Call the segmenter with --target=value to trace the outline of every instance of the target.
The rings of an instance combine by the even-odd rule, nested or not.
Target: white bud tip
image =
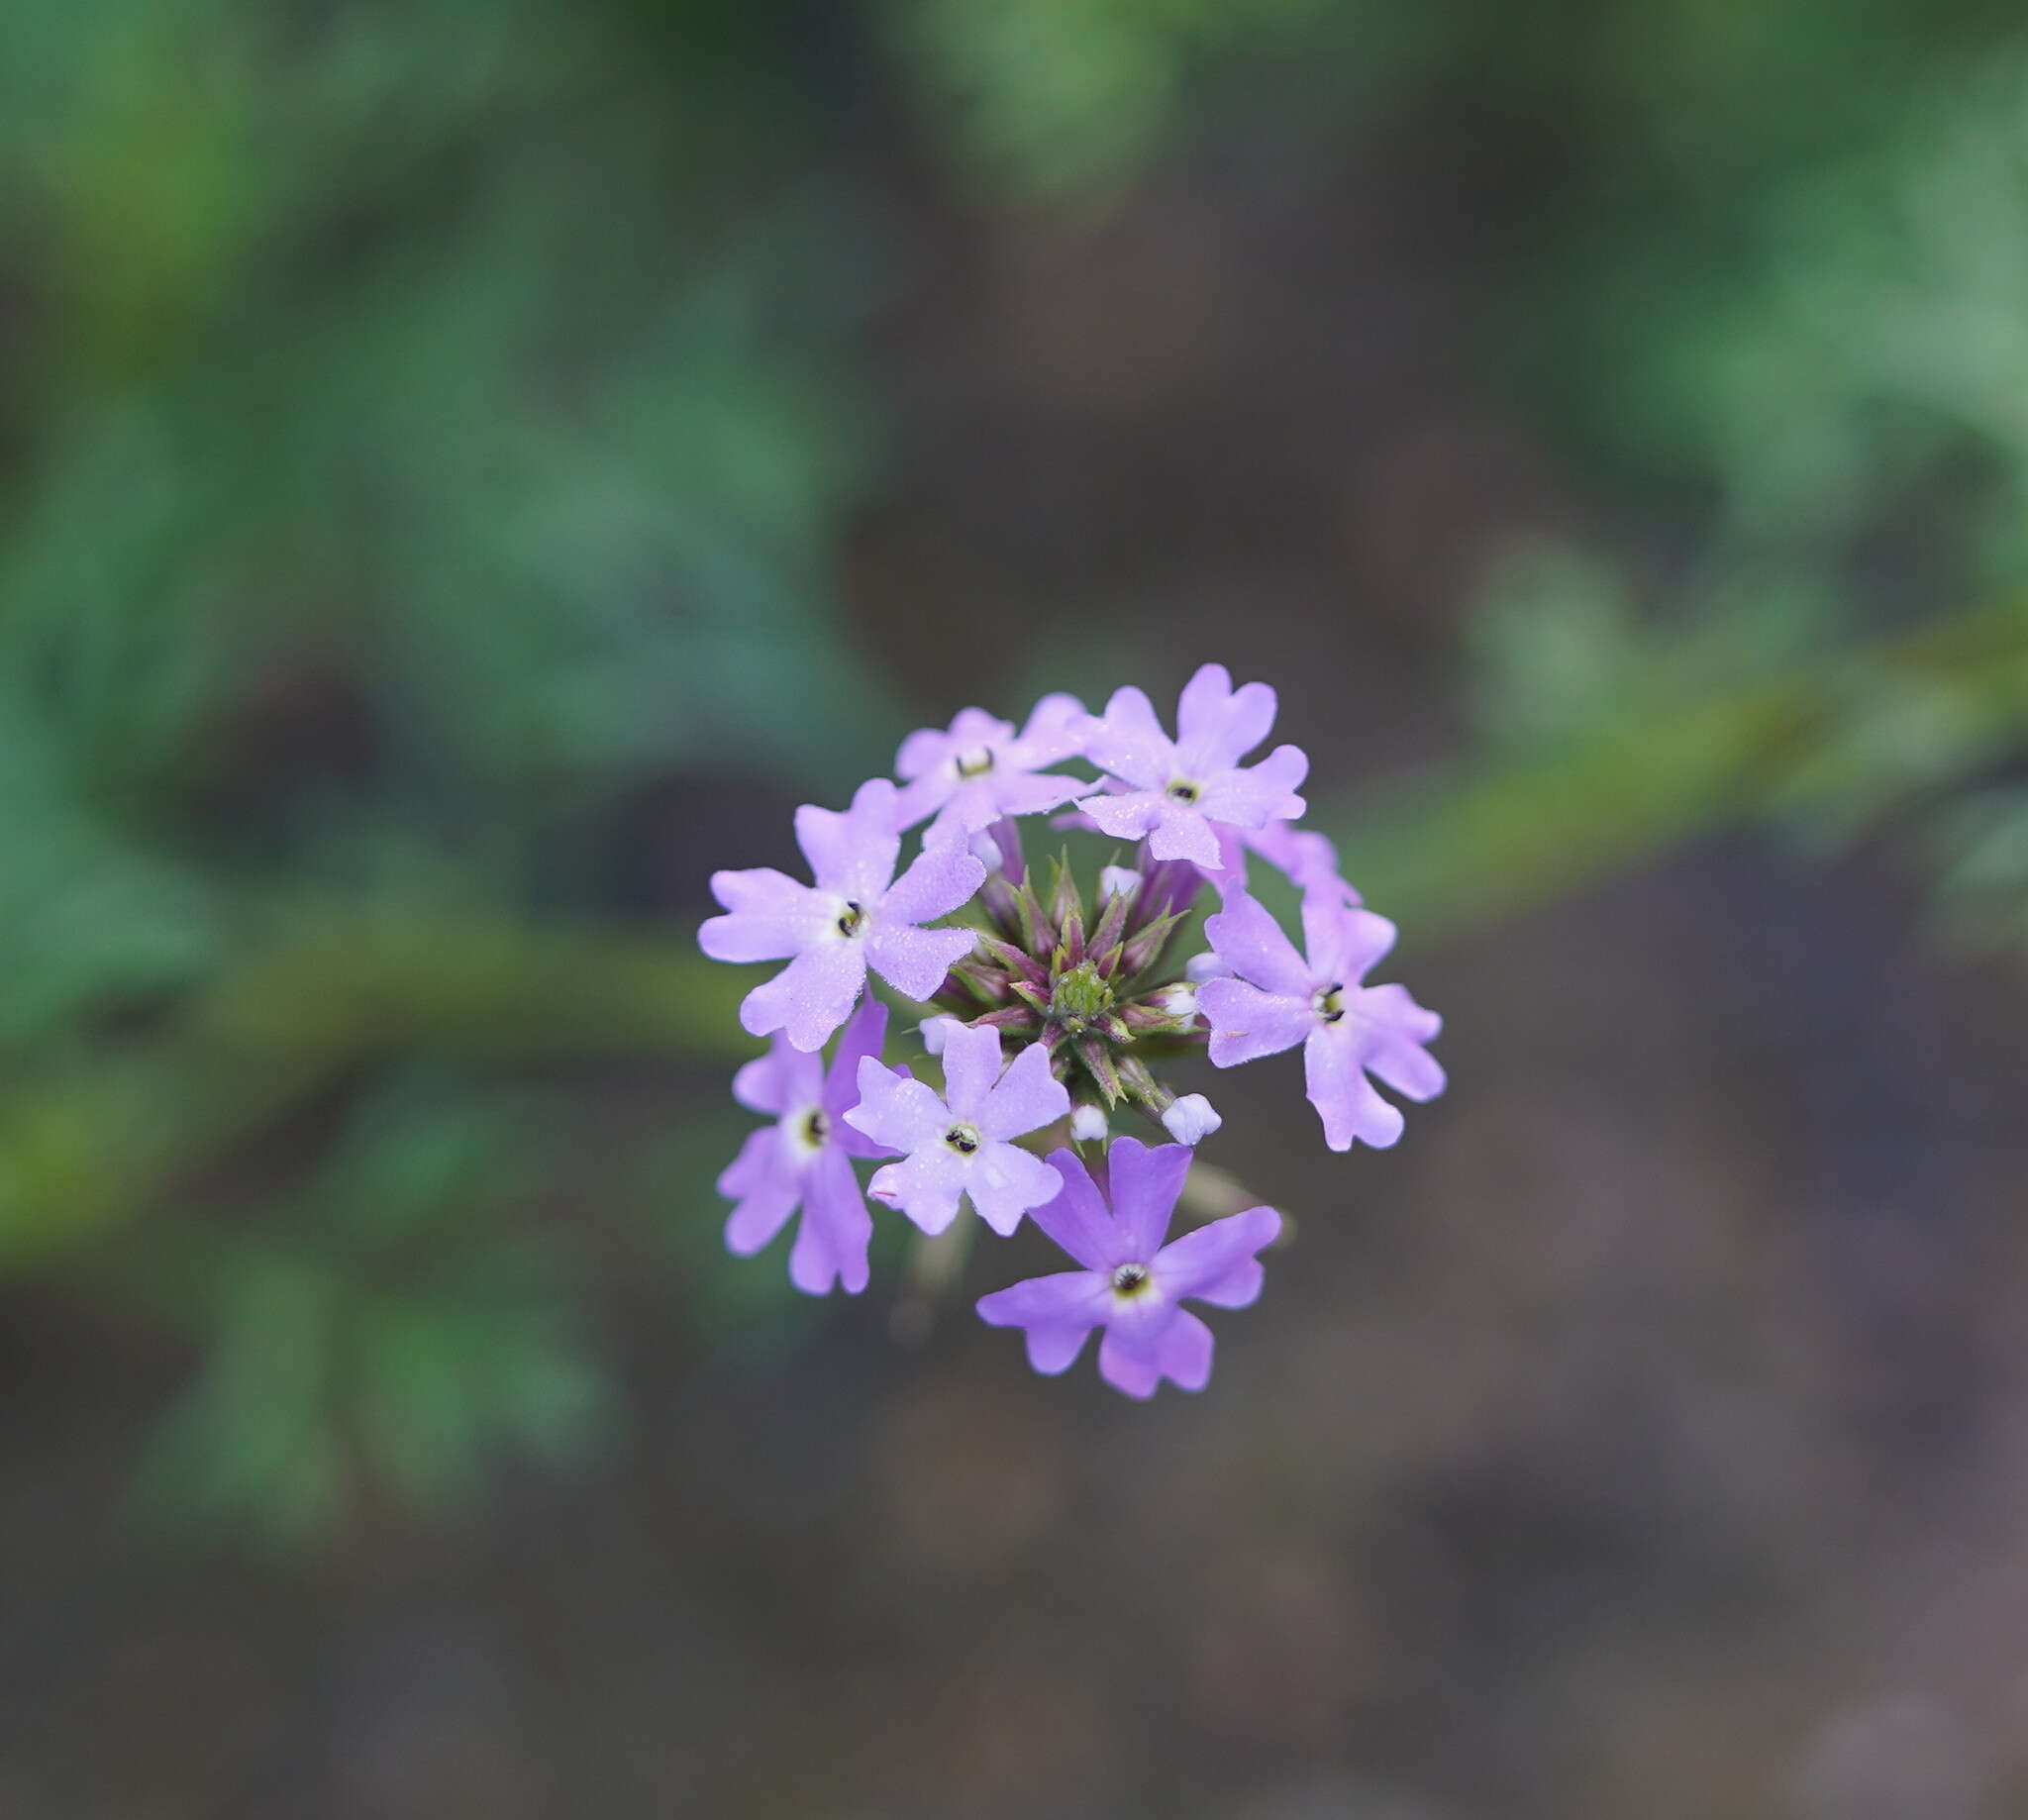
[[[1219,1129],[1223,1121],[1203,1094],[1190,1094],[1177,1099],[1162,1117],[1162,1122],[1172,1138],[1184,1146],[1193,1146]]]
[[[1102,868],[1100,874],[1100,891],[1103,899],[1115,896],[1131,897],[1137,893],[1143,881],[1141,873],[1133,868],[1109,865]]]
[[[981,830],[970,835],[967,843],[970,854],[982,863],[989,874],[1000,871],[1003,865],[1003,856],[999,845],[990,830]]]
[[[1161,1007],[1170,1016],[1181,1019],[1194,1018],[1197,1014],[1197,995],[1194,986],[1186,983],[1177,983],[1164,989],[1159,996]]]
[[[941,1056],[945,1048],[947,1026],[959,1023],[956,1019],[940,1017],[925,1021],[918,1029],[926,1053],[933,1057]]]
[[[1105,1139],[1109,1130],[1107,1114],[1097,1105],[1082,1104],[1075,1107],[1071,1113],[1069,1129],[1072,1140],[1079,1143],[1101,1142]]]

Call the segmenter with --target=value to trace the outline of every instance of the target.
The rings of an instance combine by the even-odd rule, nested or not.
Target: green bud
[[[1147,970],[1159,961],[1169,941],[1184,919],[1180,913],[1170,913],[1147,925],[1126,943],[1119,966],[1121,973],[1130,978]]]
[[[1047,985],[1049,977],[1048,969],[1016,945],[982,934],[977,940],[977,951],[1007,972],[1038,986]]]
[[[1111,1010],[1114,996],[1110,986],[1093,963],[1085,961],[1059,975],[1055,983],[1050,1002],[1050,1014],[1074,1032],[1090,1026]]]
[[[1115,1069],[1121,1092],[1158,1117],[1174,1103],[1174,1094],[1155,1078],[1145,1063],[1137,1056],[1120,1059]]]
[[[1124,938],[1131,906],[1135,900],[1126,895],[1116,893],[1106,899],[1101,915],[1089,938],[1088,952],[1095,957],[1113,954],[1116,965],[1118,950]]]
[[[1075,1044],[1076,1057],[1103,1093],[1109,1107],[1118,1103],[1124,1095],[1121,1078],[1112,1056],[1104,1043],[1096,1037],[1085,1037]]]
[[[1066,853],[1056,861],[1049,913],[1060,932],[1062,941],[1070,949],[1073,961],[1082,959],[1083,935],[1083,914],[1080,896]]]

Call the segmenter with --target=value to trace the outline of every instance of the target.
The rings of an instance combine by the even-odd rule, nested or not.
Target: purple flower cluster
[[[1302,1046],[1308,1093],[1332,1150],[1395,1144],[1404,1118],[1375,1082],[1414,1102],[1440,1094],[1446,1077],[1427,1048],[1442,1022],[1398,985],[1365,983],[1395,942],[1394,925],[1365,908],[1324,836],[1296,828],[1308,758],[1284,744],[1249,765],[1276,719],[1274,690],[1206,663],[1182,690],[1172,739],[1142,689],[1119,688],[1098,716],[1067,695],[1045,696],[1020,730],[973,707],[903,742],[891,780],[865,782],[843,812],[804,805],[793,828],[813,882],[769,868],[715,873],[711,888],[726,912],[701,926],[699,944],[715,960],[787,963],[745,996],[741,1023],[770,1048],[736,1075],[735,1098],[775,1121],[754,1132],[718,1185],[734,1203],[726,1243],[741,1256],[762,1250],[801,1209],[788,1274],[807,1293],[865,1287],[872,1223],[867,1194],[930,1236],[948,1231],[965,1205],[1002,1238],[1030,1219],[1081,1267],[1021,1282],[978,1301],[985,1322],[1023,1328],[1036,1370],[1062,1372],[1100,1328],[1099,1372],[1123,1392],[1147,1398],[1163,1378],[1194,1391],[1209,1380],[1213,1335],[1184,1300],[1235,1308],[1255,1300],[1281,1217],[1263,1205],[1166,1239],[1197,1146],[1223,1123],[1203,1093],[1176,1094],[1156,1070],[1199,1051],[1219,1069]],[[1108,856],[1087,892],[1065,856],[1042,885],[1026,861],[1019,822],[1066,809],[1061,820],[1137,846]],[[882,1059],[888,1011],[867,992],[869,971],[931,1014],[916,1025],[922,1051],[941,1062],[943,1090]],[[1253,859],[1279,870],[1301,895],[1301,953],[1248,887]],[[1152,1147],[1112,1134],[1113,1114],[1130,1104],[1173,1141]],[[1221,903],[1200,925],[1207,948],[1180,954],[1197,898],[1208,883]],[[904,834],[921,825],[920,850],[898,873]],[[1091,780],[1052,768],[1080,760],[1101,773]],[[855,1163],[884,1159],[862,1191]]]

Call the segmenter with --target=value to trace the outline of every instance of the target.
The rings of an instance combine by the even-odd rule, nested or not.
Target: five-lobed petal
[[[1081,755],[1082,731],[1089,718],[1076,697],[1054,693],[1039,700],[1022,732],[975,707],[960,711],[946,731],[927,729],[908,736],[896,756],[896,771],[906,781],[898,800],[899,826],[905,829],[934,816],[924,835],[925,846],[961,845],[1001,818],[1040,813],[1058,808],[1091,787],[1087,781],[1047,771],[1045,767]]]
[[[876,1154],[842,1118],[858,1096],[857,1077],[862,1060],[879,1053],[888,1020],[885,1007],[869,997],[849,1024],[827,1071],[819,1056],[799,1051],[777,1035],[767,1054],[742,1066],[734,1080],[734,1096],[750,1109],[774,1115],[776,1122],[750,1133],[736,1161],[719,1176],[719,1192],[736,1203],[726,1223],[726,1244],[736,1255],[751,1256],[770,1243],[800,1206],[802,1215],[788,1263],[794,1286],[810,1294],[825,1294],[836,1283],[855,1294],[866,1287],[871,1223],[851,1160]]]
[[[1371,1076],[1418,1103],[1443,1092],[1445,1071],[1424,1047],[1441,1032],[1442,1020],[1397,985],[1364,986],[1364,975],[1391,950],[1396,930],[1386,919],[1347,902],[1331,882],[1308,890],[1301,906],[1308,956],[1300,955],[1261,904],[1243,891],[1230,891],[1223,909],[1205,920],[1206,937],[1236,977],[1203,979],[1197,986],[1197,1004],[1210,1028],[1210,1059],[1215,1066],[1227,1067],[1303,1045],[1308,1098],[1319,1113],[1330,1149],[1344,1152],[1358,1142],[1384,1149],[1400,1139],[1403,1114],[1374,1088]]]
[[[932,1235],[948,1228],[965,1199],[996,1234],[1010,1235],[1025,1214],[1059,1194],[1062,1182],[1041,1160],[1012,1142],[1068,1114],[1068,1091],[1051,1074],[1047,1053],[1037,1044],[1024,1048],[1002,1073],[999,1032],[944,1019],[940,1035],[946,1089],[941,1097],[925,1083],[885,1067],[870,1056],[859,1064],[860,1104],[845,1114],[846,1121],[900,1161],[875,1171],[868,1191]]]
[[[1214,1345],[1209,1328],[1181,1303],[1192,1299],[1224,1307],[1244,1307],[1258,1296],[1264,1275],[1257,1255],[1279,1233],[1279,1215],[1265,1205],[1211,1223],[1166,1245],[1164,1241],[1189,1165],[1191,1153],[1180,1144],[1150,1148],[1123,1137],[1110,1148],[1111,1207],[1076,1156],[1058,1150],[1048,1161],[1063,1182],[1063,1192],[1035,1212],[1035,1220],[1083,1268],[1032,1278],[981,1298],[976,1309],[988,1324],[1024,1328],[1030,1364],[1040,1372],[1058,1374],[1074,1362],[1090,1332],[1103,1328],[1099,1371],[1112,1385],[1137,1398],[1150,1397],[1165,1376],[1185,1390],[1202,1389],[1210,1375]]]
[[[900,843],[897,792],[891,781],[877,778],[862,786],[845,813],[805,804],[795,815],[795,834],[816,882],[804,886],[774,868],[717,872],[711,887],[728,914],[708,919],[699,930],[700,948],[713,959],[737,961],[788,960],[786,968],[749,993],[741,1008],[742,1025],[756,1037],[783,1032],[794,1049],[815,1053],[850,1016],[871,969],[910,998],[928,998],[974,942],[970,930],[919,927],[966,902],[984,879],[985,867],[963,847],[927,849],[895,879]]]
[[[1157,860],[1186,859],[1210,872],[1221,870],[1220,828],[1256,829],[1302,815],[1305,805],[1297,790],[1307,773],[1308,760],[1298,748],[1284,744],[1250,768],[1239,761],[1270,732],[1277,705],[1272,688],[1257,682],[1235,689],[1223,664],[1202,665],[1182,690],[1178,705],[1177,738],[1169,740],[1145,692],[1131,685],[1114,691],[1104,713],[1083,728],[1085,755],[1121,786],[1079,799],[1076,806],[1104,832],[1118,839],[1146,839]]]

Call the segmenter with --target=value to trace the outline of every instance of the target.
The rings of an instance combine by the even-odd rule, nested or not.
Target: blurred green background
[[[839,1820],[1978,1820],[2028,1814],[2028,34],[2015,7],[1962,0],[1559,0],[1515,11],[1443,0],[12,0],[0,22],[0,1817],[770,1816]],[[1226,1322],[1211,1392],[1134,1408],[1081,1372],[1043,1382],[966,1306],[1016,1271],[996,1255],[926,1312],[898,1246],[863,1301],[804,1302],[767,1259],[724,1259],[713,1179],[749,1123],[725,1091],[748,974],[695,957],[712,868],[788,861],[792,806],[842,803],[912,726],[1138,679],[1161,698],[1209,657],[1275,683],[1351,877],[1404,929],[1398,974],[1445,1014],[1452,1089],[1388,1156],[1328,1157],[1287,1069],[1203,1080],[1228,1116],[1217,1159],[1302,1226],[1263,1304]]]

